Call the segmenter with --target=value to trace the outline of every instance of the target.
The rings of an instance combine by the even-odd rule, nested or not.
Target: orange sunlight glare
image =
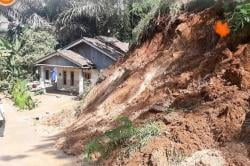
[[[16,0],[0,0],[0,5],[5,6],[10,6],[16,2]]]
[[[217,34],[221,37],[225,37],[229,35],[230,33],[230,28],[227,22],[222,22],[220,19],[218,22],[217,20],[214,26],[214,29]]]

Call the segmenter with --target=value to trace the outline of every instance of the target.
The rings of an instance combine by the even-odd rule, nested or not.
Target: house
[[[82,94],[84,90],[84,81],[89,80],[94,85],[98,80],[100,71],[108,67],[116,62],[119,58],[123,57],[128,50],[128,44],[119,41],[115,38],[108,37],[102,36],[94,38],[89,38],[85,37],[68,45],[61,49],[38,60],[35,64],[38,68],[40,79],[40,83],[42,87],[46,87],[46,85],[54,85],[57,90],[75,92]]]

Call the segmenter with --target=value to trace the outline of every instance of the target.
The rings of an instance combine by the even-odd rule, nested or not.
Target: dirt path
[[[38,108],[31,112],[17,112],[16,108],[12,104],[8,99],[4,99],[4,107],[6,112],[7,120],[6,130],[4,138],[0,138],[0,166],[45,166],[75,166],[76,164],[75,159],[71,157],[67,156],[61,152],[57,151],[54,146],[54,142],[57,137],[56,136],[57,133],[52,133],[42,134],[37,130],[37,126],[35,126],[33,120],[36,116],[49,112],[49,114],[57,112],[65,105],[69,104],[74,102],[70,96],[55,96],[51,95],[45,96],[46,95],[38,97],[41,103],[40,103]],[[60,104],[61,108],[58,106]]]

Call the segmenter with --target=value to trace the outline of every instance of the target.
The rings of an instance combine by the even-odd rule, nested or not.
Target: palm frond
[[[69,7],[59,15],[57,22],[63,24],[71,22],[76,19],[83,17],[94,17],[98,19],[98,16],[99,14],[104,12],[104,4],[101,3],[97,1],[93,1],[87,0],[89,1],[72,1]]]
[[[31,26],[30,27],[35,29],[36,28],[42,27],[45,28],[51,28],[51,26],[49,22],[42,17],[35,13],[31,15],[26,21],[27,24]]]

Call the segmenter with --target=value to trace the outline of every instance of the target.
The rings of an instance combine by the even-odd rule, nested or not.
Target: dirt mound
[[[241,132],[242,127],[247,131],[245,117],[249,110],[250,64],[250,44],[242,44],[250,36],[242,35],[236,38],[232,37],[221,39],[213,33],[213,25],[215,20],[220,18],[215,9],[209,9],[197,14],[187,13],[181,15],[167,28],[167,19],[157,18],[164,22],[159,24],[160,32],[156,33],[152,40],[146,42],[139,48],[134,50],[126,60],[120,66],[106,72],[111,75],[91,91],[87,98],[81,115],[75,123],[65,134],[63,148],[67,152],[73,154],[80,154],[87,141],[96,136],[115,126],[115,120],[119,115],[127,116],[136,123],[141,123],[149,121],[157,121],[161,127],[161,135],[150,141],[145,147],[127,158],[119,158],[117,151],[104,164],[109,165],[160,165],[154,161],[166,161],[168,149],[172,147],[186,156],[200,150],[213,148],[221,151],[229,165],[244,165],[250,161],[248,157],[248,144]],[[228,151],[229,143],[245,150],[238,154],[236,159],[234,152]]]

